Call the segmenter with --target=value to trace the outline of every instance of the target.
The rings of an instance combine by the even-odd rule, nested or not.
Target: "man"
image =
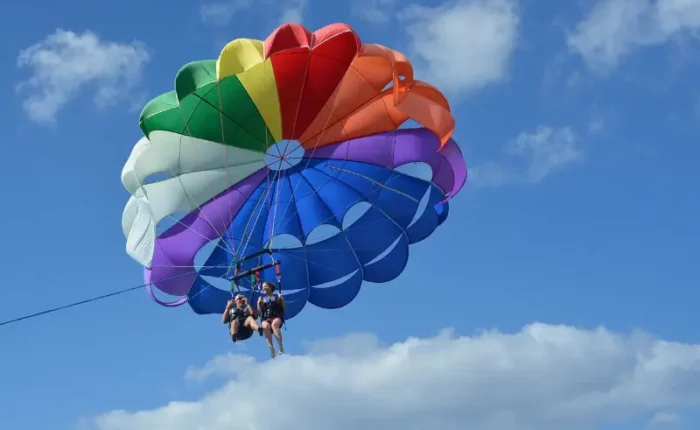
[[[257,323],[255,319],[255,313],[244,295],[240,294],[233,299],[228,301],[224,312],[222,316],[222,322],[229,325],[229,329],[232,340],[234,343],[239,340],[243,341],[251,337],[254,331],[258,331],[259,336],[263,336],[263,329]]]

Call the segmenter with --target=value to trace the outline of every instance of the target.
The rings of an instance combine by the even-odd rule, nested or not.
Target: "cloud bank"
[[[700,404],[700,346],[666,341],[639,333],[627,335],[613,333],[603,328],[592,330],[536,323],[512,334],[488,331],[472,336],[455,336],[449,330],[427,339],[410,338],[404,342],[383,347],[372,335],[356,335],[315,345],[307,355],[287,355],[273,361],[257,362],[249,357],[230,355],[215,358],[200,369],[189,369],[190,379],[217,377],[227,381],[221,388],[194,402],[172,402],[157,409],[131,412],[119,410],[92,419],[92,428],[103,430],[280,429],[329,430],[381,429],[386,430],[464,429],[499,430],[596,429],[599,425],[643,418],[651,426],[678,423],[684,410]]]

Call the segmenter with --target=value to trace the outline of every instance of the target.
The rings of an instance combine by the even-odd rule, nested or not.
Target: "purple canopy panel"
[[[427,163],[432,169],[432,182],[442,190],[446,197],[444,201],[451,199],[465,184],[467,176],[467,168],[459,147],[454,140],[450,139],[444,147],[440,150],[440,139],[427,129],[405,129],[341,142],[319,148],[312,152],[313,158],[325,158],[363,162],[382,166],[392,170],[404,164],[415,162]]]
[[[187,294],[198,274],[194,272],[194,259],[197,252],[205,245],[223,234],[252,193],[267,176],[269,170],[264,168],[221,193],[173,226],[155,240],[154,253],[150,270],[146,269],[144,273],[145,282],[153,285],[161,291],[174,296],[183,296]]]

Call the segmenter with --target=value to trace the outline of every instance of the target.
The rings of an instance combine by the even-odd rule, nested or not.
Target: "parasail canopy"
[[[466,166],[458,145],[451,138],[455,123],[446,98],[433,86],[414,79],[411,63],[400,53],[380,45],[362,43],[355,31],[345,24],[333,24],[311,33],[299,24],[283,24],[264,41],[238,38],[224,47],[218,59],[197,61],[185,65],[175,77],[175,89],[151,100],[142,111],[139,123],[144,135],[135,145],[122,173],[122,182],[131,194],[122,217],[127,252],[144,267],[149,294],[157,303],[172,307],[188,304],[198,314],[221,313],[232,292],[221,284],[236,278],[236,285],[255,301],[257,280],[283,280],[288,319],[298,314],[307,303],[327,309],[344,307],[358,295],[363,281],[381,283],[393,280],[404,270],[409,257],[409,245],[426,239],[448,217],[449,201],[466,182]],[[179,298],[169,301],[156,297],[158,291]],[[240,273],[255,272],[259,277],[239,277]],[[418,124],[413,128],[403,128],[406,123]]]

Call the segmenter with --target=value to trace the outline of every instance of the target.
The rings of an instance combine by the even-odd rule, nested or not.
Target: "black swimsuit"
[[[262,320],[271,322],[277,318],[284,319],[284,309],[282,305],[278,300],[279,296],[275,294],[273,297],[263,296],[263,302],[261,307],[262,313]]]
[[[247,309],[242,309],[235,307],[230,310],[230,324],[232,324],[234,320],[238,320],[239,325],[236,337],[237,340],[245,340],[251,337],[253,333],[253,329],[249,327],[245,324],[246,319],[250,316]]]

